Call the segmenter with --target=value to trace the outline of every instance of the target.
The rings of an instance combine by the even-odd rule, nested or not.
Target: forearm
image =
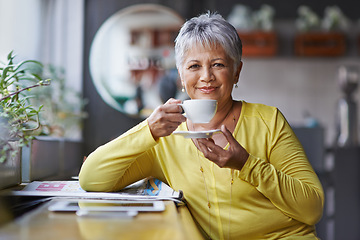
[[[150,174],[152,163],[152,161],[145,152],[156,144],[145,122],[143,122],[114,140],[100,147],[90,154],[84,162],[79,175],[80,184],[83,189],[89,191],[117,191],[129,184]]]

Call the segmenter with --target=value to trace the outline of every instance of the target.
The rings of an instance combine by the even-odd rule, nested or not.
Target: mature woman
[[[208,13],[192,19],[184,24],[176,40],[175,50],[177,66],[183,87],[192,99],[216,99],[219,107],[214,118],[207,124],[195,124],[183,116],[179,100],[171,99],[155,110],[149,118],[114,140],[100,147],[86,159],[80,173],[80,182],[83,189],[90,191],[118,191],[129,184],[146,177],[151,176],[158,178],[176,190],[182,190],[190,211],[208,239],[317,239],[314,226],[321,217],[324,198],[321,184],[308,161],[301,145],[284,117],[277,108],[233,100],[232,95],[233,86],[237,84],[242,67],[241,56],[241,42],[235,29],[219,15]],[[174,130],[193,131],[219,129],[223,133],[216,134],[210,139],[187,139],[172,134]]]

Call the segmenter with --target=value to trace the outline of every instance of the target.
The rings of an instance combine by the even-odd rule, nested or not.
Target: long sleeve
[[[274,204],[279,209],[286,215],[292,218],[309,225],[313,225],[321,218],[324,200],[324,195],[322,187],[303,150],[301,145],[285,119],[277,110],[275,118],[268,123],[268,129],[272,129],[268,136],[267,155],[266,159],[250,154],[249,158],[239,175],[241,179],[251,184]]]
[[[263,105],[243,102],[242,111],[234,132],[234,137],[251,155],[241,171],[236,170],[234,176],[229,168],[221,168],[204,157],[191,140],[173,134],[155,141],[152,136],[146,120],[116,139],[100,147],[90,154],[84,163],[80,172],[80,183],[83,189],[89,191],[117,191],[130,184],[145,177],[152,176],[166,183],[175,190],[182,190],[188,207],[192,215],[202,229],[208,233],[214,239],[224,239],[227,233],[231,239],[277,239],[294,236],[298,239],[316,239],[315,229],[314,225],[321,216],[324,196],[321,184],[306,157],[301,145],[283,116],[276,108]],[[186,122],[179,126],[178,130],[183,131],[187,130]]]
[[[150,175],[153,163],[152,158],[148,156],[147,151],[158,143],[153,138],[149,129],[146,121],[144,121],[119,137],[100,147],[90,154],[84,162],[80,171],[79,178],[80,184],[83,189],[87,191],[117,191],[134,182]]]

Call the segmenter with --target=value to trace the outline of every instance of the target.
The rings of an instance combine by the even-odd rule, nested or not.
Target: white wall
[[[40,23],[41,13],[41,4],[39,0],[0,0],[0,24],[1,34],[0,41],[0,60],[4,60],[10,51],[14,50],[20,58],[32,58],[39,59],[39,47],[38,43],[41,39],[41,35],[36,33],[40,32],[41,22]]]
[[[5,60],[8,54],[12,49],[17,56],[15,60],[20,61],[24,59],[33,59],[38,60],[46,64],[51,64],[58,67],[63,67],[66,71],[67,85],[81,92],[82,86],[83,46],[84,16],[84,0],[0,0],[0,60]]]
[[[304,124],[304,118],[303,114],[306,110],[321,123],[325,128],[326,145],[331,145],[335,137],[335,120],[337,99],[341,98],[342,94],[337,84],[337,75],[338,67],[343,64],[354,64],[360,67],[359,59],[355,58],[295,58],[285,57],[283,58],[275,58],[263,59],[253,58],[243,59],[243,69],[240,77],[239,88],[235,89],[233,95],[237,99],[243,99],[249,102],[257,102],[278,107],[284,114],[290,124],[300,126]],[[355,93],[356,100],[360,100],[360,86]],[[360,101],[358,107],[360,106]]]

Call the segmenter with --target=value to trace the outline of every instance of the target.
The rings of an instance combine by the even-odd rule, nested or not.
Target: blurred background
[[[9,52],[13,50],[18,61],[31,58],[59,70],[63,90],[56,94],[63,96],[71,91],[76,93],[76,97],[67,95],[64,104],[74,106],[77,118],[70,118],[69,122],[76,122],[75,127],[62,122],[63,133],[55,135],[80,141],[81,159],[99,146],[116,137],[146,118],[155,107],[171,97],[184,99],[188,96],[181,93],[173,57],[173,42],[178,30],[185,20],[210,10],[218,12],[238,29],[244,48],[243,65],[238,88],[234,89],[233,95],[236,99],[276,106],[282,111],[303,144],[310,160],[323,183],[327,195],[324,216],[318,227],[319,235],[324,239],[359,239],[360,193],[358,138],[359,130],[358,110],[360,55],[360,3],[348,0],[338,1],[334,0],[318,1],[302,0],[287,1],[183,0],[179,1],[161,0],[70,0],[0,0],[0,61],[4,61]]]

